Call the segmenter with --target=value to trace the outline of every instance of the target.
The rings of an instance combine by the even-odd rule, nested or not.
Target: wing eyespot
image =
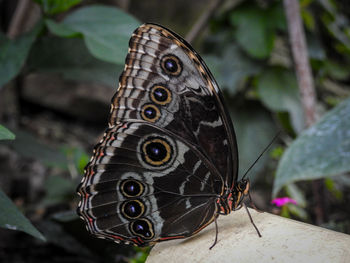
[[[122,203],[120,210],[123,216],[128,219],[135,219],[140,217],[144,214],[145,208],[144,204],[139,200],[135,199],[136,200],[129,200],[125,202]]]
[[[132,180],[128,179],[121,182],[120,187],[121,193],[126,197],[137,197],[142,195],[144,191],[144,187],[142,183],[136,180]]]
[[[142,159],[148,164],[152,166],[161,166],[167,164],[170,160],[173,154],[173,150],[169,143],[163,138],[159,137],[150,137],[142,143],[141,147]]]
[[[151,239],[155,236],[154,235],[153,227],[150,221],[146,219],[142,218],[142,219],[137,220],[130,223],[129,228],[132,233],[138,236],[140,236],[146,240]]]
[[[178,76],[181,74],[183,67],[181,60],[176,56],[171,54],[167,54],[162,57],[160,61],[160,65],[165,74],[172,76]]]
[[[153,123],[157,121],[160,117],[161,115],[160,111],[157,106],[156,106],[152,104],[146,104],[142,106],[141,111],[141,115],[142,119]]]
[[[172,99],[172,94],[171,92],[165,85],[161,84],[156,84],[151,88],[150,99],[155,103],[163,106],[170,103]]]

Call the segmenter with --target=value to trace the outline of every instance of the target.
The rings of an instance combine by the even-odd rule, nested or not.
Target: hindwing
[[[88,223],[88,229],[96,235],[116,240],[130,241],[138,245],[147,244],[165,239],[185,237],[191,235],[212,221],[216,212],[215,200],[217,196],[215,192],[220,189],[214,189],[222,177],[211,173],[199,152],[193,149],[183,140],[159,128],[144,122],[121,122],[107,130],[102,141],[95,149],[95,156],[88,166],[84,179],[79,189],[80,194],[83,198],[80,205],[80,213]]]

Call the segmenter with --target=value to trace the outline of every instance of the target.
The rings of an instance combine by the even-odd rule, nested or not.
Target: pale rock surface
[[[173,262],[218,262],[222,263],[227,262],[277,262],[282,263],[286,262],[309,263],[317,262],[318,263],[325,262],[329,263],[350,262],[350,235],[340,233],[267,213],[260,213],[250,209],[251,214],[255,223],[262,234],[260,239],[250,221],[245,209],[241,209],[226,216],[219,216],[218,222],[219,230],[218,242],[213,249],[209,250],[215,238],[215,227],[214,222],[209,226],[193,237],[183,240],[176,240],[159,243],[152,250],[146,262],[149,263],[164,262],[168,263]]]

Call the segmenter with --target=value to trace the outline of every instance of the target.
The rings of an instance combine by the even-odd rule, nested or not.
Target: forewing
[[[224,105],[221,93],[207,66],[197,53],[178,35],[160,26],[151,24],[145,24],[137,29],[130,40],[128,54],[125,68],[120,78],[118,91],[113,98],[110,125],[114,125],[120,120],[141,119],[152,122],[156,125],[171,131],[190,142],[205,155],[207,159],[211,161],[225,181],[227,186],[231,187],[237,177],[238,161],[236,141],[231,120]],[[165,90],[168,100],[161,102],[154,98],[158,87]],[[166,63],[170,58],[176,62],[177,70],[173,73],[167,69]],[[155,118],[147,118],[147,113],[153,111]]]

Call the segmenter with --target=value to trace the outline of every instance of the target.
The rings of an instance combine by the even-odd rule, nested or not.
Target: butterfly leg
[[[264,212],[263,211],[257,208],[253,202],[251,197],[250,192],[248,192],[249,202],[249,203],[252,207],[253,209],[260,213]]]
[[[262,237],[262,234],[261,236],[260,232],[257,227],[253,221],[253,220],[247,207],[243,202],[243,205],[245,208],[248,214],[250,220],[255,229],[256,230],[259,237]]]
[[[214,220],[216,232],[215,237],[214,243],[211,245],[209,249],[211,250],[216,244],[217,242],[218,234],[218,230],[217,217],[215,216]]]

